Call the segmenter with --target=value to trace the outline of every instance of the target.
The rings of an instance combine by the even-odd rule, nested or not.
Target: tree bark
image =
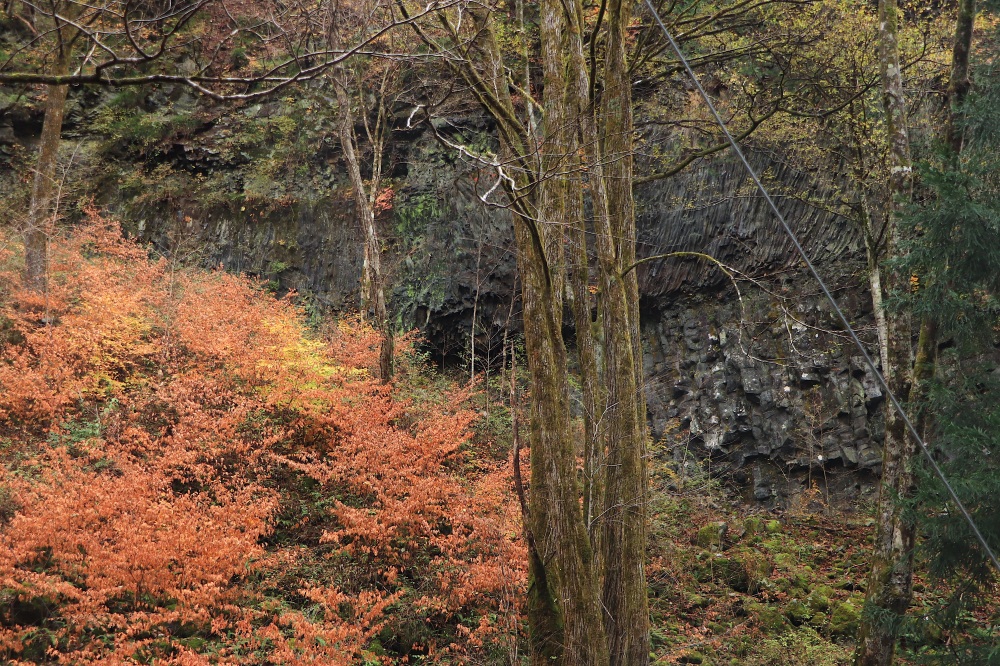
[[[540,260],[541,250],[523,220],[515,218],[515,234],[518,245],[524,308],[525,342],[531,378],[531,524],[538,543],[542,571],[532,570],[529,603],[529,618],[532,630],[532,661],[536,664],[599,665],[607,663],[607,650],[601,623],[592,552],[580,508],[580,498],[576,475],[576,448],[570,436],[565,347],[561,339],[561,313],[554,308],[550,282]]]
[[[528,524],[536,549],[529,558],[528,612],[532,664],[599,666],[607,665],[607,648],[604,636],[592,552],[582,514],[576,468],[576,449],[570,428],[566,349],[562,335],[563,269],[560,250],[549,252],[562,243],[565,220],[543,217],[562,213],[558,203],[540,198],[560,195],[559,188],[539,188],[539,162],[549,164],[558,154],[537,153],[532,119],[519,120],[508,87],[505,69],[485,9],[477,6],[468,9],[477,35],[464,61],[449,63],[484,108],[496,120],[501,149],[497,165],[510,196],[518,265],[522,286],[524,334],[531,397],[530,420],[531,475]],[[457,34],[442,14],[441,22],[446,31]]]
[[[953,56],[948,91],[949,113],[946,139],[954,157],[961,155],[963,143],[964,104],[971,86],[970,75],[971,52],[976,10],[976,0],[960,0],[958,10],[953,46]]]
[[[883,478],[879,502],[876,546],[866,601],[866,612],[861,624],[855,666],[886,666],[892,663],[898,634],[896,619],[908,610],[912,595],[913,548],[915,540],[915,526],[903,514],[901,502],[913,495],[914,487],[913,466],[919,447],[891,405],[887,404],[886,442],[883,454]],[[900,314],[888,316],[887,336],[890,362],[883,371],[891,370],[895,375],[887,381],[901,401],[906,401],[915,411],[915,425],[922,434],[930,418],[926,405],[929,383],[935,373],[937,344],[937,322],[931,317],[924,318],[920,325],[915,358],[911,359],[911,330]],[[884,0],[880,6],[880,56],[889,128],[891,164],[890,195],[894,201],[908,190],[910,166],[905,134],[905,119],[896,43],[896,4]],[[949,85],[949,112],[944,137],[957,166],[963,143],[963,106],[970,87],[969,70],[976,7],[975,0],[960,0],[953,45],[953,59]],[[890,218],[888,230],[890,234],[889,253],[895,255],[898,235],[894,222]],[[896,275],[893,286],[897,289],[905,288],[903,277]]]
[[[531,506],[534,535],[546,534],[539,543],[547,581],[555,582],[548,595],[558,610],[563,647],[534,643],[533,662],[603,666],[608,660],[599,604],[598,587],[593,551],[581,508],[576,468],[577,450],[570,430],[566,354],[561,332],[565,267],[563,247],[569,230],[578,224],[582,209],[582,192],[579,181],[579,160],[566,65],[566,23],[562,4],[556,0],[542,0],[540,30],[544,84],[544,128],[539,146],[541,171],[537,188],[537,221],[532,235],[525,220],[514,219],[523,289],[525,338],[531,368],[533,354],[536,361],[532,375],[533,419],[532,462]],[[570,247],[576,319],[581,321],[586,302],[579,293],[586,263],[585,249]],[[542,627],[547,620],[539,616],[547,601],[534,595],[529,600],[529,616],[534,608],[534,625]],[[589,380],[593,380],[594,367],[585,367]]]
[[[602,595],[611,666],[638,666],[649,662],[648,590],[645,576],[646,516],[648,486],[646,464],[646,419],[639,333],[639,310],[636,271],[622,272],[635,262],[635,212],[633,194],[633,128],[631,83],[626,56],[627,30],[631,19],[630,4],[622,0],[609,0],[607,11],[607,45],[603,92],[598,115],[599,129],[600,168],[606,196],[604,204],[599,210],[595,200],[595,232],[601,275],[606,374],[609,391],[607,401],[607,458],[603,522],[604,574]]]
[[[645,543],[645,412],[639,391],[637,288],[622,272],[634,256],[634,211],[631,198],[631,103],[628,83],[612,88],[604,115],[597,117],[589,99],[589,78],[583,53],[582,3],[545,0],[540,4],[544,121],[538,132],[532,114],[522,122],[510,97],[507,73],[489,24],[489,13],[476,5],[469,8],[475,40],[467,46],[463,60],[445,60],[496,122],[501,151],[495,165],[508,192],[522,285],[524,330],[531,390],[531,476],[529,522],[537,552],[530,555],[528,613],[534,664],[642,664],[648,662],[648,611],[644,571]],[[570,430],[566,356],[561,330],[567,260],[574,313],[585,346],[581,353],[586,383],[595,384],[584,400],[595,421],[586,426],[589,434],[600,431],[607,464],[603,465],[603,503],[598,505],[593,494],[585,495],[588,508],[601,516],[594,521],[607,574],[601,587],[583,514],[576,465],[577,448]],[[603,358],[608,397],[597,429],[597,411],[602,404],[598,381],[596,346],[587,334],[593,323],[589,305],[582,173],[593,199],[600,289],[599,310],[605,341]],[[610,18],[608,75],[627,82],[624,45],[629,17],[627,7],[618,1]],[[462,40],[443,12],[438,21],[456,44]],[[615,216],[609,212],[608,179],[618,179],[614,192]],[[416,30],[425,43],[441,52],[441,47],[417,26]],[[596,479],[595,455],[585,458],[588,475]]]
[[[338,67],[335,85],[339,116],[338,131],[349,177],[351,181],[360,225],[365,237],[365,257],[362,289],[363,307],[370,305],[374,310],[375,327],[382,336],[379,358],[380,379],[384,382],[392,381],[393,370],[394,338],[387,312],[383,275],[381,267],[381,246],[374,218],[373,197],[368,193],[361,175],[354,131],[354,117],[347,89],[346,73]]]
[[[855,666],[888,666],[893,660],[898,633],[898,618],[906,612],[912,598],[912,574],[915,527],[904,515],[902,502],[913,494],[914,486],[913,462],[916,449],[903,421],[888,399],[886,405],[886,431],[883,449],[882,477],[877,512],[876,536],[864,612],[859,629]],[[898,253],[897,205],[910,193],[912,169],[906,121],[906,110],[898,47],[898,8],[895,0],[879,0],[879,63],[889,147],[890,172],[887,197],[885,253],[891,257]],[[889,388],[902,403],[909,397],[912,362],[911,327],[906,313],[886,312],[884,330],[878,331],[887,351],[887,361],[882,370]],[[888,293],[905,288],[906,278],[897,273],[888,274],[885,286]]]
[[[600,377],[589,286],[589,267],[582,191],[582,187],[578,184],[567,199],[566,217],[567,221],[568,269],[570,289],[573,297],[572,308],[576,333],[576,350],[580,372],[584,428],[583,449],[583,509],[584,519],[593,549],[597,552],[597,531],[592,528],[603,500],[603,483],[600,476],[603,466],[603,441],[602,428],[604,412],[606,403]]]
[[[648,594],[644,571],[646,530],[645,410],[641,395],[641,370],[638,366],[638,291],[634,272],[622,277],[623,270],[634,262],[635,225],[632,192],[632,116],[630,87],[625,54],[625,30],[629,22],[628,4],[612,0],[606,21],[608,40],[604,81],[615,82],[605,90],[600,111],[596,116],[589,94],[590,86],[583,50],[583,10],[581,2],[565,3],[549,0],[543,7],[543,62],[548,63],[545,93],[564,101],[555,115],[546,103],[546,144],[551,133],[571,126],[577,141],[565,141],[559,153],[568,157],[565,172],[587,173],[592,206],[601,295],[599,305],[604,336],[603,375],[607,390],[601,430],[604,453],[603,505],[597,523],[600,533],[603,617],[607,635],[609,664],[629,665],[648,663]],[[585,317],[578,311],[578,330],[590,325],[589,305]],[[548,43],[545,38],[546,24],[554,26],[561,21]],[[582,186],[579,195],[571,192],[567,199],[582,202]],[[570,186],[580,181],[569,175],[563,177]],[[579,159],[581,144],[587,161],[585,165]],[[568,210],[583,212],[581,207],[571,206]],[[585,236],[581,225],[577,235]],[[585,254],[576,261],[587,261]]]
[[[598,530],[593,529],[603,503],[603,483],[602,476],[604,461],[603,426],[606,403],[601,377],[591,304],[589,259],[584,201],[584,163],[580,156],[582,148],[581,139],[585,136],[573,86],[576,63],[571,59],[567,64],[566,87],[567,120],[566,124],[567,146],[567,157],[571,156],[564,177],[567,182],[565,210],[569,282],[576,335],[576,350],[580,370],[584,428],[583,455],[583,506],[584,518],[594,551],[598,555]],[[572,43],[577,41],[578,31],[569,21],[563,31],[564,48],[572,49]]]
[[[58,190],[57,181],[58,153],[69,85],[49,85],[39,149],[39,156],[36,166],[25,236],[25,258],[24,281],[26,287],[37,292],[45,292],[47,288],[48,260],[48,243],[54,229],[56,195]],[[53,70],[56,75],[68,74],[68,58],[60,57]]]

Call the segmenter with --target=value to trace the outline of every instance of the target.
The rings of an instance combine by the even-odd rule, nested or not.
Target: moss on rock
[[[805,603],[798,599],[793,599],[787,603],[784,609],[784,615],[795,625],[801,625],[808,621],[814,614]]]
[[[729,551],[726,557],[717,556],[706,562],[710,567],[710,572],[695,573],[696,579],[703,579],[707,576],[714,580],[725,584],[737,592],[754,593],[760,589],[762,581],[766,580],[773,571],[773,566],[765,556],[753,549],[744,547]]]
[[[832,613],[829,626],[830,634],[836,636],[851,636],[855,635],[858,629],[860,616],[860,612],[857,606],[849,600],[840,603],[835,606]]]
[[[822,629],[826,626],[829,619],[826,613],[821,612],[817,612],[809,619],[808,624],[814,628],[818,629]]]
[[[764,522],[761,518],[754,516],[750,516],[745,519],[743,525],[746,534],[750,535],[759,534],[765,531],[764,526]]]
[[[779,610],[769,606],[764,606],[756,615],[756,625],[766,634],[774,635],[783,632],[789,628],[789,624],[784,614]]]
[[[695,541],[696,545],[707,550],[714,551],[718,551],[722,549],[723,543],[723,539],[726,529],[725,523],[710,523],[699,530],[696,536]]]
[[[774,556],[775,562],[779,568],[789,570],[794,568],[798,563],[796,558],[792,555],[788,553],[779,553]]]
[[[833,589],[826,585],[819,585],[810,592],[806,602],[811,610],[815,612],[824,612],[829,610],[831,605],[831,598],[834,593]]]

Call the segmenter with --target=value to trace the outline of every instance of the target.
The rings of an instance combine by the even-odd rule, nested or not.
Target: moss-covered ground
[[[650,576],[653,656],[656,664],[748,665],[755,666],[836,665],[849,663],[853,640],[864,599],[867,547],[873,523],[866,511],[830,511],[817,496],[807,511],[770,512],[752,508],[715,480],[679,476],[669,464],[654,464],[651,491]]]

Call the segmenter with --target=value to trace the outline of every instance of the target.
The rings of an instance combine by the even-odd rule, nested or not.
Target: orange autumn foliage
[[[469,395],[457,390],[415,402],[373,379],[368,369],[377,365],[377,334],[355,323],[340,323],[325,337],[309,333],[293,303],[276,300],[245,279],[219,272],[180,270],[123,237],[117,227],[92,210],[85,225],[52,243],[50,290],[44,297],[19,289],[16,245],[0,243],[0,361],[0,661],[12,663],[336,664],[403,661],[416,653],[443,662],[461,662],[506,639],[501,634],[519,623],[510,600],[523,594],[522,550],[505,461],[479,462],[467,453],[475,414],[464,406]],[[402,620],[428,627],[410,644]]]

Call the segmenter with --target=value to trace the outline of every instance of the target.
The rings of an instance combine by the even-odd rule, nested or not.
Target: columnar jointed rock
[[[884,397],[872,373],[865,367],[852,344],[841,332],[833,329],[828,309],[819,296],[789,300],[744,285],[742,304],[730,290],[718,298],[694,298],[684,310],[664,309],[644,322],[648,404],[654,437],[710,460],[713,472],[731,472],[752,487],[755,500],[778,500],[805,488],[810,476],[824,489],[828,483],[836,496],[857,492],[857,478],[843,476],[843,470],[878,471],[884,424],[880,407]],[[787,286],[791,293],[804,293],[803,278]]]

